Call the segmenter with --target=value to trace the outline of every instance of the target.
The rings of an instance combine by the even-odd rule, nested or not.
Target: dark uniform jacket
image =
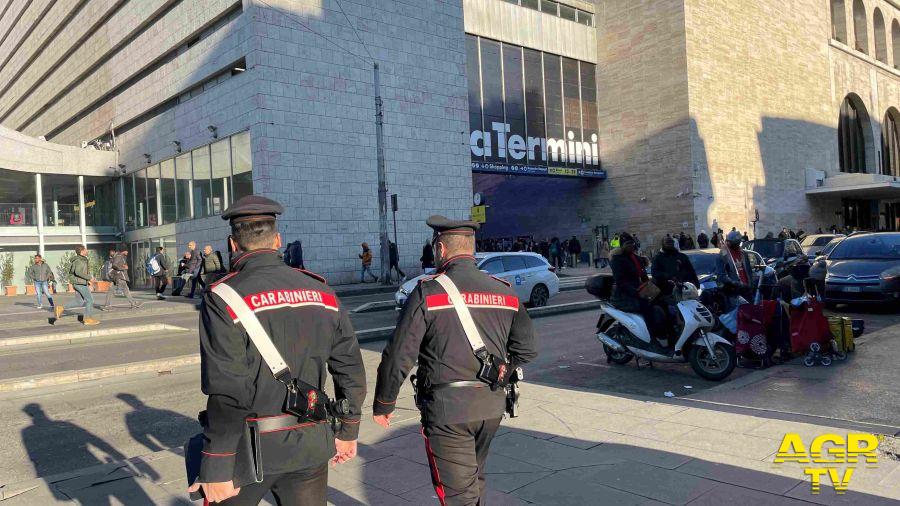
[[[432,278],[425,278],[410,294],[401,312],[394,336],[384,350],[379,368],[373,409],[375,416],[392,413],[402,383],[417,360],[419,385],[426,383],[436,385],[459,381],[476,381],[480,363],[474,355],[458,316],[441,285]],[[460,256],[448,260],[439,271],[448,275],[465,299],[487,350],[498,357],[509,358],[512,368],[532,360],[537,356],[535,336],[530,318],[510,285],[479,271],[472,256]],[[505,395],[502,389],[492,392],[486,383],[484,388],[472,387],[439,389],[430,394],[421,407],[424,424],[453,424],[501,417],[505,408]]]
[[[365,373],[359,346],[346,311],[321,277],[286,266],[275,250],[255,250],[234,257],[231,273],[215,283],[225,282],[242,296],[258,318],[295,377],[324,391],[327,370],[333,377],[336,397],[348,399],[350,408],[338,435],[333,434],[329,423],[299,424],[291,429],[261,434],[261,446],[264,474],[289,472],[323,465],[335,454],[334,439],[351,440],[357,439],[361,410],[366,391]],[[235,458],[246,418],[282,416],[286,387],[274,377],[232,311],[219,296],[207,290],[202,301],[200,334],[202,391],[208,395],[206,437],[200,476],[200,482],[219,482],[232,480]]]

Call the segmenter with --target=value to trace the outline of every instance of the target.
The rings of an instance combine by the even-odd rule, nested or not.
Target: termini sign
[[[590,63],[475,36],[467,35],[467,67],[471,161],[473,171],[506,174],[604,178],[598,147],[596,66]]]
[[[600,169],[600,164],[596,133],[591,134],[590,142],[576,141],[574,132],[570,130],[567,134],[567,139],[561,139],[529,136],[525,138],[517,134],[510,134],[510,125],[506,123],[492,122],[490,131],[474,130],[470,135],[470,147],[473,158],[473,170],[496,172],[525,173],[559,175],[574,175],[590,177],[605,177],[605,172]],[[511,162],[505,170],[497,170],[498,163],[483,162],[484,157],[489,159],[494,157],[505,158]],[[550,167],[549,163],[572,164],[573,173],[553,172],[568,167]]]

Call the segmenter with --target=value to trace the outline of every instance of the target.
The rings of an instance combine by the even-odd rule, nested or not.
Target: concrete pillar
[[[37,173],[35,175],[36,205],[37,225],[38,232],[39,252],[42,256],[45,254],[44,244],[43,223],[43,210],[42,187],[41,174]]]
[[[81,239],[81,244],[85,246],[87,245],[86,236],[86,228],[85,205],[83,186],[84,177],[80,175],[77,178],[79,202],[79,224]]]

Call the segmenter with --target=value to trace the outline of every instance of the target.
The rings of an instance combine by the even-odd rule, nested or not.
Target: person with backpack
[[[204,249],[204,253],[201,272],[201,283],[204,288],[218,279],[225,271],[223,266],[220,252],[214,251],[211,245],[206,245]]]
[[[164,293],[168,283],[169,262],[165,254],[165,248],[157,246],[155,255],[148,260],[147,265],[148,274],[153,278],[154,289],[158,300],[166,300]]]
[[[127,258],[128,250],[126,245],[121,244],[111,261],[110,281],[115,285],[108,288],[105,304],[100,307],[101,311],[107,311],[111,310],[111,300],[115,292],[114,288],[119,288],[131,305],[131,310],[139,307],[143,304],[136,301],[132,296],[128,285],[129,279]]]
[[[284,261],[287,265],[293,268],[305,269],[303,258],[303,252],[302,243],[300,240],[296,240],[285,247]]]

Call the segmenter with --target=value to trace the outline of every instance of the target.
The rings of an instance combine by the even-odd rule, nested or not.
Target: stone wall
[[[692,223],[690,154],[691,124],[688,113],[688,87],[685,49],[683,0],[610,0],[603,2],[596,15],[598,30],[598,96],[601,162],[609,179],[599,186],[594,197],[586,199],[581,206],[590,210],[593,225],[608,225],[612,234],[621,230],[638,231],[644,245],[657,245],[666,232],[678,231]]]

